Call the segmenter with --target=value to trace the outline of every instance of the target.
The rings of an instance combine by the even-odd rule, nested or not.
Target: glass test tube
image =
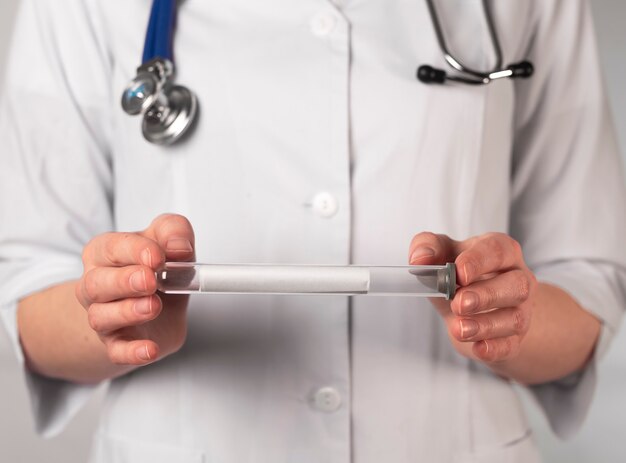
[[[169,262],[156,272],[157,282],[159,291],[170,294],[206,293],[213,294],[284,294],[313,295],[365,295],[388,296],[439,297],[453,298],[456,288],[456,272],[455,265],[450,263],[442,266],[362,266],[358,265],[342,266],[312,265],[234,264],[208,264],[177,262]]]

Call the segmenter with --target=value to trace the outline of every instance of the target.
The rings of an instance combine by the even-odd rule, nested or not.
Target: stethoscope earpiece
[[[446,79],[446,75],[445,71],[431,67],[433,66],[423,65],[418,68],[417,73],[417,78],[423,83],[444,83]]]
[[[528,61],[522,61],[522,62],[510,65],[509,68],[512,72],[512,77],[517,78],[527,78],[532,76],[534,72],[534,67],[532,63]]]
[[[506,68],[502,68],[502,53],[497,33],[493,21],[488,0],[482,0],[483,12],[495,54],[495,64],[493,69],[489,71],[474,70],[464,65],[452,55],[448,48],[446,41],[433,0],[426,0],[438,43],[447,64],[458,72],[451,75],[442,70],[426,65],[421,65],[417,71],[417,79],[426,84],[442,84],[449,81],[473,85],[489,84],[491,81],[504,78],[527,78],[533,75],[534,68],[531,62],[527,61],[511,64]]]

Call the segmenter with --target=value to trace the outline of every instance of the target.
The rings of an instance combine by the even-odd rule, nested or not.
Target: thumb
[[[436,234],[429,232],[423,232],[416,235],[411,242],[409,252],[409,265],[442,265],[448,262],[454,262],[460,250],[460,243],[443,234]]]
[[[172,261],[191,261],[195,260],[195,238],[193,228],[188,219],[181,215],[173,214],[164,214],[157,217],[151,224],[142,234],[147,237],[155,241],[163,249],[166,259]]]

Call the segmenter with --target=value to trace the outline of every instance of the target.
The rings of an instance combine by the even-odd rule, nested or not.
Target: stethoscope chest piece
[[[137,70],[137,74],[124,90],[121,101],[123,109],[128,115],[143,115],[142,130],[144,138],[151,143],[161,145],[170,145],[181,139],[193,126],[198,113],[198,100],[194,93],[184,86],[174,84],[175,70],[173,48],[173,41],[177,3],[176,0],[153,0],[141,65]]]
[[[152,143],[160,145],[169,145],[182,138],[187,131],[192,127],[196,117],[198,105],[196,96],[186,87],[178,85],[171,85],[164,88],[162,94],[162,98],[167,100],[167,105],[162,105],[158,104],[151,107],[146,113],[143,120],[142,129],[143,135],[145,139]]]
[[[122,106],[125,112],[131,115],[143,115],[142,131],[145,139],[153,144],[166,145],[172,144],[180,139],[193,125],[197,114],[198,104],[196,96],[186,87],[172,84],[173,74],[173,65],[169,60],[158,58],[140,67],[137,71],[137,75],[126,88],[122,97]]]

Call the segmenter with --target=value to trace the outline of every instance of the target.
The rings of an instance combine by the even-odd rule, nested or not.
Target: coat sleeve
[[[0,236],[0,315],[26,376],[37,430],[44,435],[56,435],[82,406],[94,388],[43,378],[26,370],[21,350],[16,322],[17,302],[26,296],[51,286],[80,277],[82,272],[81,253],[84,246],[94,235],[113,229],[111,160],[107,143],[110,131],[110,85],[111,65],[95,3],[90,0],[21,0],[0,105]]]
[[[573,434],[582,423],[592,400],[596,378],[596,363],[605,351],[620,322],[626,303],[626,247],[622,244],[626,233],[626,196],[623,172],[604,88],[589,5],[585,0],[535,1],[535,28],[528,54],[536,69],[532,78],[516,84],[515,138],[512,175],[511,233],[522,245],[528,263],[539,279],[565,289],[587,310],[602,322],[601,336],[592,361],[585,370],[562,380],[530,388],[543,408],[554,431],[562,438]]]

